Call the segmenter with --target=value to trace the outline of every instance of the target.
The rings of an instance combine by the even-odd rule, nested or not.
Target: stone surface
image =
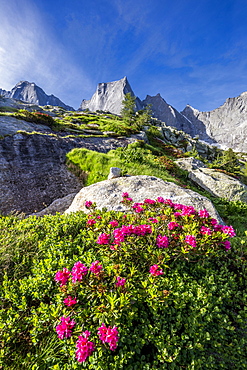
[[[188,105],[186,107],[181,113],[191,121],[194,127],[195,134],[199,135],[200,139],[210,142],[216,142],[220,144],[223,149],[230,148],[234,149],[236,151],[247,152],[247,142],[246,138],[247,126],[247,92],[243,92],[240,96],[233,98],[228,98],[224,104],[217,109],[207,112],[202,112]]]
[[[224,198],[230,201],[240,200],[243,202],[247,203],[247,186],[243,184],[238,180],[223,173],[212,169],[206,168],[200,168],[189,172],[189,178],[199,185],[201,187],[209,192],[213,195],[219,197]]]
[[[39,212],[28,215],[30,216],[34,216],[41,217],[45,215],[54,215],[57,213],[64,213],[66,210],[71,204],[74,198],[77,193],[73,193],[61,198],[57,199],[54,201],[47,207]]]
[[[121,176],[121,169],[117,167],[111,167],[110,170],[108,177],[108,180],[115,178],[117,178]]]
[[[20,120],[13,117],[7,116],[1,116],[0,114],[0,136],[12,135],[19,131],[33,132],[36,131],[46,133],[52,132],[52,131],[48,126],[24,121],[25,120]]]
[[[187,158],[181,158],[176,160],[175,162],[181,169],[189,171],[194,170],[201,168],[205,168],[207,167],[203,162],[199,160],[194,158],[195,157],[191,157]]]
[[[188,189],[185,189],[173,183],[167,182],[155,177],[143,175],[141,176],[122,177],[115,179],[102,181],[84,188],[77,194],[72,203],[65,213],[69,213],[83,210],[81,211],[90,212],[84,207],[85,201],[96,202],[97,208],[101,209],[105,207],[109,210],[122,211],[126,210],[126,207],[121,203],[122,199],[122,193],[127,192],[134,202],[142,202],[145,198],[156,199],[160,196],[166,199],[170,199],[174,202],[194,206],[197,210],[206,208],[213,218],[217,218],[220,222],[220,218],[210,200]]]
[[[87,138],[67,137],[63,137],[42,133],[29,134],[21,133],[11,136],[7,136],[0,140],[0,213],[7,214],[14,211],[27,213],[28,214],[40,211],[57,199],[80,190],[82,185],[79,181],[67,168],[65,162],[67,153],[74,148],[78,147],[82,147],[104,153],[121,146],[126,146],[136,140],[129,138],[116,139],[112,138],[94,137]],[[8,122],[4,124],[0,122],[0,126],[2,130],[8,125]]]
[[[53,95],[48,95],[38,86],[34,83],[31,83],[27,81],[21,81],[10,91],[0,90],[0,94],[5,97],[23,101],[43,106],[46,105],[59,106],[65,109],[70,110],[74,110],[73,108],[65,104],[58,98]]]
[[[122,107],[122,102],[126,94],[129,93],[134,96],[134,95],[126,76],[120,80],[106,83],[99,83],[97,87],[96,91],[90,100],[82,100],[82,102],[79,109],[83,110],[88,109],[91,111],[99,110],[109,112],[116,114],[120,114]],[[141,106],[140,101],[137,97],[136,102],[136,106],[137,110],[142,109],[142,104]]]

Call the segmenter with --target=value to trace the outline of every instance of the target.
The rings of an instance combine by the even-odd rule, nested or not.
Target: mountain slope
[[[224,104],[217,109],[207,112],[201,112],[188,105],[186,107],[181,113],[191,121],[194,127],[195,134],[199,135],[200,139],[207,141],[209,141],[209,138],[212,139],[223,146],[234,149],[236,151],[247,152],[247,143],[246,139],[247,127],[247,92],[243,92],[240,96],[233,98],[228,98]]]

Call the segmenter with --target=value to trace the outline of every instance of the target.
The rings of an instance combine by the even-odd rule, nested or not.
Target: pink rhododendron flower
[[[103,218],[99,215],[95,218],[100,219],[101,219]]]
[[[56,282],[60,282],[61,283],[60,286],[66,285],[67,282],[69,278],[71,273],[67,268],[63,268],[63,270],[58,271],[55,275],[55,280]]]
[[[200,230],[200,233],[204,235],[211,235],[212,233],[211,229],[204,226],[202,226]]]
[[[167,226],[169,230],[173,230],[178,227],[179,227],[179,224],[175,222],[172,221],[168,223]]]
[[[117,227],[118,225],[118,221],[116,220],[112,220],[114,221],[110,221],[109,224],[113,227]]]
[[[96,223],[96,220],[94,219],[90,219],[87,221],[87,225],[91,226]]]
[[[118,340],[118,331],[116,326],[115,325],[112,329],[109,325],[108,329],[103,322],[100,328],[98,328],[98,333],[100,340],[104,343],[108,343],[110,347],[110,351],[111,349],[112,351],[116,349]]]
[[[149,221],[153,223],[158,223],[158,220],[156,218],[151,217],[150,216]]]
[[[208,218],[209,216],[209,214],[207,210],[205,209],[201,210],[199,210],[198,213],[199,217],[202,218]]]
[[[170,200],[172,199],[165,199],[163,203],[170,206],[171,207],[175,206],[174,205],[174,203]]]
[[[103,270],[103,266],[101,265],[99,261],[96,261],[92,263],[89,270],[96,275],[100,275],[98,274]]]
[[[77,301],[76,299],[71,297],[72,296],[68,296],[65,300],[64,298],[64,304],[69,307],[74,305],[78,302]]]
[[[224,245],[226,250],[230,250],[231,249],[231,245],[230,241],[224,241],[223,244]]]
[[[196,237],[192,235],[187,235],[185,238],[185,242],[192,246],[192,247],[196,247]]]
[[[231,237],[237,236],[236,235],[234,228],[231,226],[223,226],[222,228],[222,232],[229,235]]]
[[[91,333],[88,331],[84,331],[78,338],[76,345],[77,350],[76,351],[76,358],[79,363],[85,362],[87,358],[91,355],[95,349],[95,344],[87,339],[89,338],[89,337]]]
[[[137,213],[140,213],[144,211],[144,210],[141,206],[137,206],[135,209],[136,214]]]
[[[192,206],[186,206],[184,205],[182,209],[182,216],[188,216],[192,215],[196,213],[195,208]]]
[[[167,236],[163,236],[159,235],[158,236],[156,239],[156,243],[159,248],[167,248],[169,245],[169,240]]]
[[[124,286],[126,282],[126,279],[122,278],[118,276],[117,279],[116,285],[117,287],[122,286]]]
[[[177,203],[176,203],[173,205],[174,209],[178,210],[182,210],[184,206],[184,205]]]
[[[123,192],[122,195],[123,198],[129,197],[129,194],[127,192]]]
[[[93,203],[90,201],[85,201],[85,204],[84,204],[87,209],[89,209],[92,205]]]
[[[156,265],[153,265],[150,267],[149,272],[154,276],[158,276],[164,274],[163,270],[158,268],[160,267],[159,266],[155,264]]]
[[[216,219],[212,218],[211,221],[212,226],[216,226],[218,223],[218,221]]]
[[[68,338],[72,335],[72,331],[76,323],[75,322],[75,321],[70,319],[70,317],[64,317],[64,316],[60,318],[61,323],[60,324],[56,326],[56,331],[58,335],[58,338],[61,339]]]
[[[103,233],[101,234],[100,234],[96,242],[98,244],[105,245],[110,243],[110,234]]]
[[[74,265],[71,272],[72,278],[72,283],[76,283],[76,281],[82,281],[83,277],[87,274],[88,270],[88,268],[80,261],[79,261],[74,264]]]
[[[183,215],[179,212],[174,212],[174,216],[177,217],[179,217]]]
[[[165,201],[163,197],[158,197],[157,200],[158,203],[164,203]]]
[[[146,199],[145,198],[144,203],[149,204],[154,204],[157,202],[154,200],[150,199]]]
[[[150,225],[149,225],[143,224],[145,225],[138,225],[134,227],[133,234],[141,236],[146,236],[144,235],[150,234],[152,233],[152,229]]]

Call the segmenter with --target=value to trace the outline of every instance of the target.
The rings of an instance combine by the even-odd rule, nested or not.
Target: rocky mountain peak
[[[106,112],[108,111],[115,114],[120,114],[122,107],[122,102],[124,98],[127,93],[131,93],[132,97],[134,95],[133,91],[128,81],[126,76],[121,79],[116,81],[104,83],[99,83],[95,92],[91,99],[87,100],[83,99],[79,109],[83,110],[88,109],[91,111],[101,110]],[[136,106],[137,110],[141,109],[142,107],[138,98],[136,100]]]
[[[28,103],[40,105],[42,106],[47,105],[59,106],[64,108],[68,110],[74,110],[73,108],[65,104],[58,98],[53,95],[47,95],[42,88],[38,86],[33,82],[24,81],[20,81],[15,85],[11,91],[0,90],[1,94],[5,97],[23,101]]]

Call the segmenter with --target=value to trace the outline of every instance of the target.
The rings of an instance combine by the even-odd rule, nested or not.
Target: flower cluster
[[[72,331],[76,323],[75,322],[75,321],[70,319],[70,317],[64,317],[64,316],[60,318],[61,323],[60,324],[56,326],[56,331],[58,335],[58,338],[61,339],[68,338],[72,335]]]
[[[152,265],[149,270],[149,273],[150,271],[151,275],[156,276],[163,275],[164,273],[162,269],[159,269],[159,267],[156,263],[155,265]]]
[[[67,282],[71,274],[71,273],[67,268],[63,268],[63,270],[58,271],[55,275],[55,280],[56,282],[60,282],[61,283],[60,286],[66,285]]]
[[[103,270],[103,266],[101,265],[99,261],[96,261],[92,263],[89,270],[96,275],[99,275],[102,270]]]
[[[117,281],[115,285],[118,287],[123,286],[125,285],[126,281],[127,280],[118,276],[117,279]]]
[[[98,333],[100,340],[104,343],[108,343],[110,347],[110,351],[111,349],[112,351],[116,349],[118,340],[118,330],[116,326],[115,325],[112,329],[109,325],[108,329],[103,322],[100,328],[98,328]]]
[[[167,248],[169,245],[169,240],[167,236],[163,236],[159,235],[158,236],[156,239],[156,243],[159,248]]]
[[[76,344],[76,358],[79,363],[85,362],[87,358],[91,355],[95,349],[95,344],[87,339],[89,338],[89,337],[91,333],[90,332],[86,330],[86,331],[82,333],[83,334],[79,336],[77,341]]]
[[[195,248],[196,246],[196,237],[192,235],[186,235],[185,240],[186,243]]]
[[[74,264],[74,265],[71,272],[72,278],[72,283],[76,283],[76,281],[81,282],[84,276],[87,275],[88,270],[86,266],[80,261],[79,261]]]

